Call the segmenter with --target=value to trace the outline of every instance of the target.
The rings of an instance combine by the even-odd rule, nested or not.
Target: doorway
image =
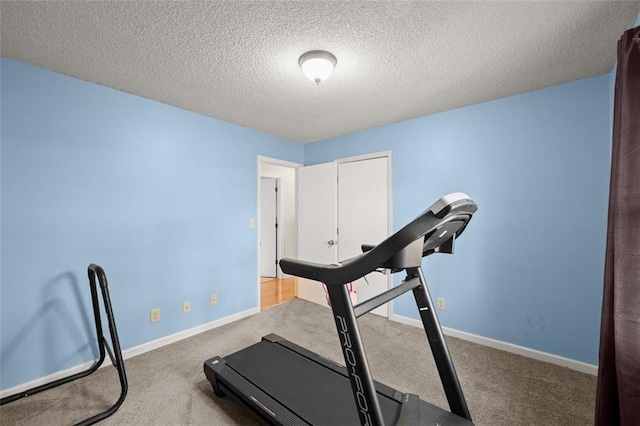
[[[279,250],[280,248],[278,242],[280,236],[278,230],[278,209],[281,202],[279,199],[280,195],[278,191],[279,179],[265,176],[261,176],[260,181],[260,241],[259,239],[260,271],[261,281],[266,278],[277,278],[281,275],[278,266]]]
[[[391,152],[382,152],[362,156],[340,159],[330,163],[304,167],[300,164],[259,156],[258,161],[258,263],[258,298],[262,309],[300,297],[326,306],[324,290],[317,282],[305,282],[305,279],[288,276],[282,273],[278,265],[275,269],[275,278],[265,276],[274,274],[272,270],[261,277],[263,263],[272,265],[284,257],[329,263],[356,255],[363,241],[376,245],[391,233]],[[262,178],[276,180],[277,190],[276,260],[272,261],[271,255],[263,257],[260,243],[262,227],[267,219],[261,220],[262,209],[272,209],[263,204],[262,199],[270,199],[269,190],[262,196]],[[361,301],[390,287],[389,274],[371,274],[356,284]],[[371,312],[388,318],[391,310],[389,306],[384,305]],[[300,188],[313,180],[315,187]],[[342,189],[339,193],[338,175],[342,183]]]
[[[261,156],[258,156],[258,213],[258,300],[261,310],[289,301],[297,295],[297,279],[283,274],[278,264],[279,260],[284,257],[297,258],[296,193],[296,169],[303,165]]]

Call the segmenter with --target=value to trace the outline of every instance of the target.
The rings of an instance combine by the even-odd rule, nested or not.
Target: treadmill
[[[326,285],[344,356],[344,365],[335,363],[274,334],[264,336],[260,342],[227,356],[212,358],[204,362],[204,372],[218,397],[226,397],[250,408],[269,424],[284,425],[473,425],[469,411],[433,305],[421,267],[423,257],[436,253],[453,253],[455,239],[461,235],[478,206],[465,193],[453,193],[442,197],[411,222],[378,245],[363,245],[361,255],[337,264],[321,264],[291,259],[282,259],[279,264],[285,273],[321,282]],[[371,375],[357,324],[357,317],[412,290],[449,406],[449,411],[420,400],[417,395],[400,392],[374,380]],[[348,284],[376,270],[389,270],[393,273],[405,272],[406,276],[400,284],[372,298],[353,306],[348,293]]]

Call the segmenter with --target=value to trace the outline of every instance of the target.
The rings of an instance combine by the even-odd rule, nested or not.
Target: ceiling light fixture
[[[307,78],[319,85],[323,81],[329,77],[337,63],[336,57],[332,54],[325,51],[316,50],[304,53],[299,59],[299,64]]]

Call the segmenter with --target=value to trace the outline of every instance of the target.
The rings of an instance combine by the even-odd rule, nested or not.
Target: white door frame
[[[303,166],[303,164],[291,162],[264,156],[258,154],[257,159],[256,188],[257,198],[257,209],[256,213],[257,217],[256,242],[257,264],[257,309],[261,309],[260,303],[261,297],[260,272],[260,232],[261,228],[260,219],[261,198],[260,193],[260,181],[261,177],[277,178],[280,184],[280,178],[271,174],[261,172],[261,164],[269,164],[296,169]],[[282,226],[279,225],[276,238],[278,247],[277,252],[278,259],[281,258],[282,248]],[[278,191],[278,210],[277,214],[279,218],[283,217],[282,211],[283,205],[281,191]],[[282,272],[278,266],[276,269],[277,278],[281,278]]]

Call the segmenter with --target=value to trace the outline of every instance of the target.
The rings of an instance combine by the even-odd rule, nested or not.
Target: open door
[[[362,160],[338,162],[338,227],[339,233],[338,256],[339,260],[352,258],[362,253],[361,244],[368,244],[377,245],[389,236],[388,191],[388,172],[387,156]],[[388,289],[390,278],[388,272],[374,272],[358,280],[354,284],[360,301],[372,298]],[[388,304],[383,304],[370,312],[381,316],[388,317]]]
[[[298,223],[298,259],[330,264],[337,261],[337,164],[332,162],[297,169]],[[322,285],[315,281],[298,278],[298,297],[326,306],[325,295]]]
[[[277,277],[278,246],[277,239],[277,220],[278,216],[277,211],[278,208],[277,195],[277,178],[261,178],[260,197],[260,273],[261,277]]]
[[[347,159],[306,167],[298,168],[298,259],[328,264],[347,259],[361,254],[361,244],[378,244],[389,235],[389,212],[388,157],[383,155],[378,157]],[[373,273],[355,283],[359,301],[367,299],[388,289],[390,280],[387,274]],[[326,306],[325,292],[320,283],[300,278],[298,282],[298,297]],[[389,313],[387,304],[374,309],[372,313],[387,317]]]

